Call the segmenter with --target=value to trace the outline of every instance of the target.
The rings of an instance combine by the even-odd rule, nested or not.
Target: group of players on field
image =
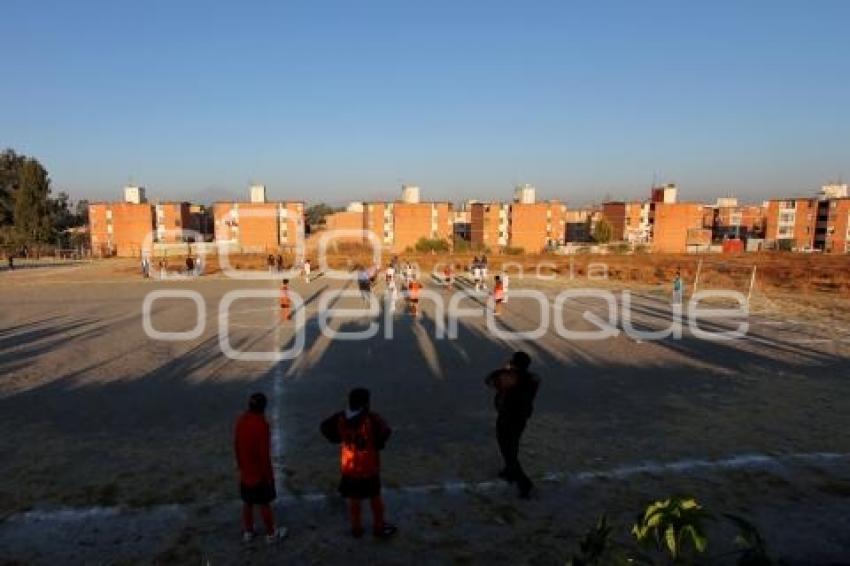
[[[383,270],[383,274],[390,311],[394,313],[400,295],[404,297],[408,312],[415,316],[419,315],[419,305],[420,293],[423,288],[417,268],[409,262],[402,264],[395,259]],[[368,267],[357,266],[356,271],[357,286],[364,302],[370,302],[370,297],[377,285],[380,269],[376,264]],[[507,303],[507,295],[509,278],[506,272],[494,277],[492,294],[495,315],[501,315],[504,303]],[[475,257],[469,268],[475,292],[487,291],[487,258],[483,255],[481,259]],[[282,320],[290,320],[292,315],[292,302],[289,293],[289,279],[282,279],[280,293],[280,311]],[[452,264],[448,263],[443,269],[441,284],[446,291],[453,289],[455,282],[455,273]],[[311,269],[309,259],[303,263],[302,271],[306,283],[310,282]]]

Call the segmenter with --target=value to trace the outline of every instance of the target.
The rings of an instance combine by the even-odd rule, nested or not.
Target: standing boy
[[[266,395],[260,393],[255,393],[250,397],[248,410],[240,416],[235,427],[234,446],[236,459],[240,474],[240,494],[243,501],[242,520],[243,533],[242,542],[250,542],[255,537],[253,510],[254,505],[258,505],[266,531],[266,543],[273,544],[287,535],[287,528],[276,528],[271,503],[276,497],[275,483],[270,454],[270,428],[264,414],[267,403]]]
[[[369,273],[364,267],[358,267],[356,277],[358,288],[360,292],[362,302],[366,303],[370,303],[371,297],[371,287]]]
[[[280,292],[280,314],[282,320],[291,320],[291,299],[289,295],[289,279],[283,279]]]
[[[474,285],[475,291],[482,291],[482,269],[477,261],[473,263],[472,270],[472,274]]]
[[[391,433],[390,429],[384,420],[377,414],[370,411],[370,393],[368,389],[356,388],[349,392],[348,409],[334,414],[321,423],[321,432],[328,441],[341,445],[341,478],[339,489],[342,496],[348,500],[352,535],[356,538],[362,537],[364,530],[362,524],[362,499],[369,499],[373,518],[373,535],[381,538],[393,536],[398,528],[384,520],[384,504],[381,496],[380,459],[379,453],[384,447]]]
[[[531,360],[528,354],[522,351],[516,351],[506,367],[492,372],[485,380],[486,385],[496,390],[494,401],[497,412],[497,440],[504,462],[504,467],[498,476],[511,483],[516,483],[521,498],[529,498],[534,483],[528,478],[520,464],[518,456],[520,440],[529,419],[533,411],[533,403],[539,388],[540,379],[529,371]]]
[[[494,304],[494,314],[499,317],[502,313],[502,304],[505,298],[505,293],[502,281],[500,276],[496,276],[495,279],[493,294]]]
[[[673,282],[673,305],[682,305],[683,289],[683,283],[680,272],[678,268]]]
[[[304,261],[303,267],[304,279],[305,277],[305,282],[309,284],[310,280],[311,268],[310,260],[308,259]]]
[[[417,318],[419,315],[419,305],[420,291],[422,288],[422,284],[417,279],[413,278],[409,283],[407,291],[410,312]]]

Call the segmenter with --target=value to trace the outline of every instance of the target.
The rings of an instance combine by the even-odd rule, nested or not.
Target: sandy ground
[[[49,562],[66,555],[70,562],[128,560],[262,562],[287,558],[294,563],[413,563],[562,563],[584,529],[603,511],[626,525],[649,499],[685,491],[722,510],[746,511],[762,527],[772,548],[794,563],[837,563],[850,554],[846,516],[850,479],[844,455],[850,454],[850,331],[839,323],[805,318],[766,301],[750,318],[747,338],[729,342],[700,341],[687,331],[680,340],[639,341],[623,335],[598,341],[566,340],[551,330],[533,341],[498,339],[479,317],[461,319],[458,339],[438,340],[435,307],[426,301],[422,319],[396,314],[388,340],[384,316],[377,317],[378,335],[361,342],[322,337],[316,317],[323,293],[347,286],[326,277],[292,286],[306,301],[305,350],[291,362],[232,361],[221,354],[217,310],[224,294],[239,289],[274,290],[269,281],[234,281],[217,275],[196,281],[148,281],[115,274],[111,264],[96,264],[0,274],[0,505],[1,559]],[[332,494],[337,480],[335,447],[325,444],[316,430],[321,419],[341,407],[347,390],[359,384],[373,389],[373,406],[395,429],[384,459],[384,483],[404,534],[387,545],[346,539],[341,506]],[[269,393],[284,516],[294,531],[291,540],[278,550],[239,547],[234,466],[231,451],[232,423],[254,390]],[[492,401],[481,379],[518,347],[528,350],[544,383],[524,442],[523,458],[530,475],[543,481],[538,498],[522,505],[491,480],[500,463],[494,441]],[[207,322],[199,337],[181,342],[152,340],[142,331],[142,302],[149,291],[196,290],[203,299]],[[241,350],[278,352],[292,345],[294,324],[278,325],[273,298],[241,299],[232,305],[228,329],[232,344]],[[628,469],[644,462],[721,461],[745,454],[769,455],[780,463],[751,467],[663,468],[650,472],[578,481],[585,472]],[[196,306],[187,299],[160,299],[153,305],[153,322],[158,331],[185,331],[194,327]],[[664,291],[635,288],[633,319],[640,329],[659,329],[670,317]],[[533,301],[511,299],[499,328],[533,329],[542,315]],[[603,304],[582,298],[568,302],[561,315],[569,329],[592,329],[583,312],[603,313]],[[586,281],[512,279],[511,289],[539,289],[551,300],[561,289],[585,286]],[[363,316],[330,322],[338,330],[363,330],[373,321]],[[839,454],[838,460],[784,460],[795,454]],[[358,298],[339,298],[335,307],[357,308]],[[480,308],[475,298],[462,305]]]

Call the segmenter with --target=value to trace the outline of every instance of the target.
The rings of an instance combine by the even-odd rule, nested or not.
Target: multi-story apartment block
[[[190,204],[187,202],[161,202],[154,204],[155,222],[156,230],[155,241],[159,243],[181,243],[187,239],[183,232],[190,230],[191,224]]]
[[[613,240],[639,244],[643,244],[649,242],[651,235],[650,217],[651,213],[651,202],[608,202],[603,204],[602,216],[611,224],[613,231]]]
[[[373,235],[374,239],[383,249],[398,253],[414,248],[421,239],[442,240],[452,244],[454,232],[454,213],[452,204],[447,202],[419,202],[419,187],[405,185],[402,190],[402,200],[393,202],[365,202],[350,206],[347,211],[329,215],[326,219],[326,229],[362,230]],[[366,240],[371,238],[365,234],[359,238],[355,236],[344,236],[336,239],[351,241],[358,240],[368,244]]]
[[[718,241],[729,239],[739,239],[746,240],[752,238],[760,238],[764,236],[766,212],[766,207],[762,205],[739,205],[736,198],[725,197],[718,199],[714,207],[705,207],[708,221],[705,226],[712,228],[713,240]]]
[[[846,197],[828,199],[819,203],[818,216],[815,235],[815,249],[821,249],[827,253],[850,253],[850,198]]]
[[[703,205],[696,203],[681,203],[653,202],[650,215],[652,247],[654,251],[666,253],[681,253],[689,251],[689,247],[704,247],[711,243],[711,232],[704,227],[703,210]]]
[[[331,233],[338,232],[333,237],[333,241],[337,243],[345,242],[350,243],[362,243],[364,237],[362,231],[364,228],[364,205],[360,202],[350,204],[346,210],[330,214],[325,217],[325,231]]]
[[[815,237],[815,229],[819,201],[815,198],[770,199],[767,209],[765,238],[768,244],[778,248],[786,248],[791,250],[808,251],[814,249]]]
[[[92,254],[101,257],[115,256],[124,257],[140,257],[143,252],[150,253],[150,247],[153,243],[156,228],[152,205],[145,203],[117,202],[94,202],[89,205],[88,211]]]
[[[509,247],[520,248],[530,253],[534,253],[564,244],[566,235],[566,206],[558,201],[548,201],[550,202],[532,203],[515,202],[510,205],[508,223],[508,237]]]
[[[220,244],[228,244],[236,246],[242,251],[268,253],[288,248],[292,249],[304,241],[304,204],[300,202],[219,202],[213,204],[214,228],[215,241]]]
[[[557,201],[535,202],[535,188],[530,185],[521,185],[515,188],[514,203],[493,202],[485,203],[472,203],[470,207],[470,239],[473,245],[492,248],[505,247],[520,248],[530,253],[536,253],[548,248],[563,244],[566,240],[567,206]]]
[[[508,246],[509,238],[509,218],[510,204],[497,202],[487,203],[478,202],[471,205],[470,212],[470,239],[473,246],[494,248]]]
[[[850,197],[833,195],[844,194],[841,186],[827,185],[822,192],[820,198],[802,198],[776,199],[768,201],[766,220],[766,241],[775,248],[799,251],[821,251],[827,253],[850,253]]]

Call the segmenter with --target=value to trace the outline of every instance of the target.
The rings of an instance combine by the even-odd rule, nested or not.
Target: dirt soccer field
[[[0,561],[56,563],[135,561],[237,563],[504,563],[563,564],[581,536],[603,511],[627,534],[633,518],[647,502],[676,493],[692,494],[713,510],[744,514],[760,526],[772,555],[793,563],[842,563],[850,554],[850,321],[822,320],[764,304],[740,320],[703,321],[700,328],[721,332],[748,323],[745,337],[726,341],[700,339],[686,325],[681,338],[644,339],[624,333],[622,288],[603,281],[512,278],[506,314],[495,322],[502,331],[532,330],[550,318],[535,337],[519,340],[493,334],[481,314],[484,298],[464,298],[455,339],[438,339],[442,318],[433,301],[424,300],[420,320],[399,311],[330,319],[327,326],[338,331],[375,330],[373,337],[353,341],[323,336],[319,314],[324,301],[336,308],[361,308],[360,297],[332,297],[333,291],[357,286],[322,275],[309,284],[298,278],[291,287],[304,299],[303,347],[293,360],[234,360],[222,353],[222,328],[235,351],[278,353],[298,346],[296,322],[279,324],[274,281],[230,279],[218,274],[193,280],[154,281],[116,273],[109,263],[0,273]],[[321,419],[342,408],[349,387],[370,387],[373,406],[395,430],[383,458],[389,516],[402,530],[394,541],[351,540],[344,510],[334,492],[338,479],[337,448],[324,442],[317,429]],[[290,539],[276,549],[239,544],[237,480],[232,452],[232,426],[251,392],[267,393],[279,484],[278,515],[291,530]],[[521,501],[494,477],[501,464],[494,436],[495,413],[482,379],[517,349],[527,350],[543,383],[522,449],[524,465],[539,487],[532,501]],[[665,288],[633,287],[631,318],[636,330],[659,330],[670,324],[671,306]],[[586,311],[607,319],[607,305],[590,297],[555,300],[560,291],[590,287],[612,293],[616,336],[593,340],[563,337],[557,330],[597,331]],[[155,340],[144,331],[142,311],[146,295],[156,290],[194,292],[198,298],[160,298],[151,305],[151,323],[158,332],[191,332],[203,311],[205,320],[194,338]],[[266,291],[269,296],[232,300],[224,326],[218,310],[229,292]],[[723,527],[717,526],[711,541],[718,553],[729,547]],[[542,292],[546,305],[519,296],[522,289]],[[429,277],[424,286],[449,301],[450,295]],[[461,278],[453,292],[469,289]]]

